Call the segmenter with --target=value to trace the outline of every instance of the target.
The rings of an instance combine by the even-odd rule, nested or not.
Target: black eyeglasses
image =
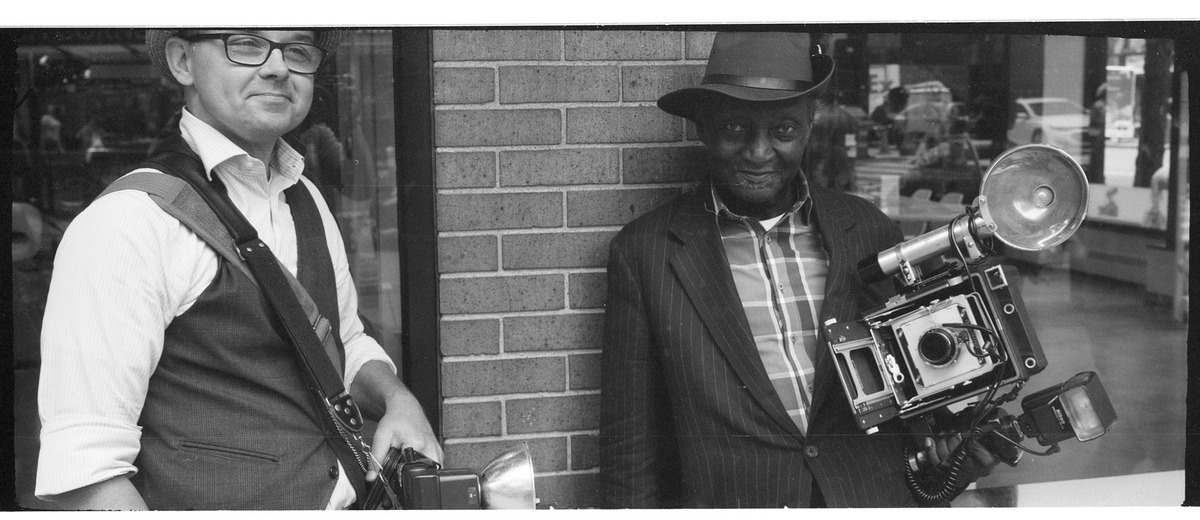
[[[223,41],[227,58],[233,63],[249,66],[259,66],[265,63],[274,49],[280,49],[285,63],[291,72],[302,74],[312,74],[316,72],[324,58],[325,52],[315,45],[304,43],[279,43],[256,35],[236,33],[205,33],[180,37],[185,41],[192,42],[218,39]]]

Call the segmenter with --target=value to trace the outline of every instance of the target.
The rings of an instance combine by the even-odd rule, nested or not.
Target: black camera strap
[[[211,184],[204,176],[202,163],[177,135],[162,147],[163,152],[146,161],[142,166],[156,169],[186,182],[205,204],[185,204],[190,215],[181,221],[195,231],[197,222],[216,216],[229,235],[222,240],[220,230],[209,223],[208,230],[196,233],[244,272],[246,266],[267,298],[271,307],[282,323],[287,338],[294,347],[318,404],[326,413],[317,413],[324,433],[350,478],[359,497],[363,497],[369,455],[360,436],[364,422],[357,404],[353,402],[334,363],[341,364],[335,341],[338,333],[327,318],[321,316],[316,304],[298,280],[283,269],[270,249],[258,236],[257,232],[234,205],[216,178]],[[299,204],[296,223],[299,230],[305,215],[319,219],[314,202],[302,186],[288,193],[301,195],[289,198],[289,204]],[[230,256],[229,247],[232,243],[235,256]],[[204,209],[212,210],[207,216],[201,213]],[[182,212],[176,208],[172,215]]]

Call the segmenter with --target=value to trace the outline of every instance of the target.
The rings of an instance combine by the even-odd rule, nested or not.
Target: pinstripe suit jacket
[[[903,478],[902,432],[886,430],[870,436],[861,432],[854,421],[827,348],[818,349],[810,431],[804,436],[788,416],[764,370],[726,260],[707,189],[698,189],[628,224],[610,244],[600,435],[602,499],[606,507],[808,507],[814,478],[827,504],[834,507],[905,506],[915,504]],[[853,320],[894,293],[892,284],[864,285],[857,273],[856,262],[895,244],[903,237],[893,222],[862,198],[810,185],[815,217],[830,259],[821,319]]]

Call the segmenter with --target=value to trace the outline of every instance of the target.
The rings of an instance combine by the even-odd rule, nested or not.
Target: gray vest
[[[245,271],[220,255],[217,274],[195,304],[166,327],[163,353],[151,380],[139,423],[142,428],[141,449],[134,463],[139,472],[130,479],[152,509],[318,509],[326,507],[338,478],[337,458],[323,433],[317,404],[301,363],[261,291]],[[323,230],[301,229],[305,222],[320,222],[311,200],[298,205],[295,195],[305,187],[298,185],[286,191],[297,227],[300,280],[337,331],[337,302]],[[338,356],[343,356],[341,341],[337,341]]]
[[[139,423],[142,427],[141,450],[134,463],[139,470],[132,481],[152,509],[301,509],[324,508],[336,483],[337,458],[326,442],[301,367],[292,347],[283,339],[275,319],[269,316],[265,299],[254,284],[222,258],[218,274],[193,307],[174,320],[167,329],[162,357],[152,378]]]

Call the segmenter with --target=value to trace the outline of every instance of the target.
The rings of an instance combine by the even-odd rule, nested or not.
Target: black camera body
[[[826,333],[844,391],[861,428],[867,430],[893,418],[910,419],[981,394],[993,387],[1025,382],[1048,365],[1033,328],[1022,318],[1027,313],[1017,288],[1018,274],[1012,266],[995,265],[986,267],[950,263],[945,270],[908,288],[856,322],[826,324]]]
[[[479,476],[469,469],[445,469],[432,465],[416,463],[405,465],[400,474],[402,492],[401,499],[404,509],[482,509],[480,482]]]
[[[366,503],[368,509],[392,509],[395,504],[400,509],[424,509],[428,510],[451,509],[483,509],[480,476],[468,469],[446,469],[427,457],[411,448],[400,450],[392,448],[388,453],[379,476],[369,493]],[[382,500],[388,494],[399,504]]]

